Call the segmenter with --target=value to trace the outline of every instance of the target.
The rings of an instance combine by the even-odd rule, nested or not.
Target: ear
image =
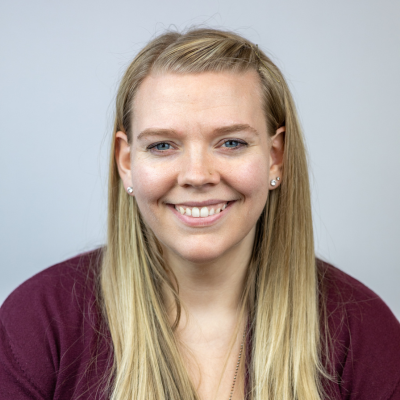
[[[115,159],[119,173],[124,185],[125,189],[132,186],[131,160],[131,156],[130,147],[127,136],[124,132],[118,131],[115,136]]]
[[[284,152],[284,139],[285,127],[280,127],[276,132],[274,136],[270,138],[270,156],[269,187],[270,190],[274,189],[278,187],[282,181],[282,175]],[[271,182],[276,184],[274,186]]]

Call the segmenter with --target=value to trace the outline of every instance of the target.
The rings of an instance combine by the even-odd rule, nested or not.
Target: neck
[[[198,322],[207,321],[207,325],[212,321],[232,319],[237,320],[239,310],[248,267],[250,261],[254,239],[252,235],[244,241],[216,260],[198,263],[180,259],[175,254],[166,252],[166,263],[175,276],[179,287],[179,296],[183,307],[182,320],[186,321],[185,313],[195,317]],[[176,312],[172,296],[166,289],[165,294],[168,307],[171,311],[171,319],[175,319]]]
[[[182,305],[180,319],[175,333],[182,356],[190,377],[201,399],[221,398],[220,393],[228,393],[232,388],[232,380],[235,384],[235,398],[240,398],[244,390],[243,372],[236,377],[235,368],[237,364],[246,323],[246,312],[241,303],[247,272],[251,257],[254,238],[254,231],[247,238],[218,259],[206,262],[191,262],[177,257],[175,253],[164,251],[166,263],[175,276],[179,289],[179,297]],[[177,311],[171,292],[165,288],[164,294],[169,312],[171,326],[175,321]]]

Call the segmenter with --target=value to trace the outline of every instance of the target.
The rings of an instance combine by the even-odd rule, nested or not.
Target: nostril
[[[182,186],[192,186],[196,187],[203,186],[208,184],[213,185],[219,182],[219,175],[214,171],[209,169],[197,168],[192,168],[184,168],[179,175],[178,179],[178,183]]]

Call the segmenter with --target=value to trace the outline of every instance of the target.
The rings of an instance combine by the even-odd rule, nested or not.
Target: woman
[[[116,115],[111,152],[109,190],[108,243],[103,249],[79,256],[43,271],[16,290],[2,306],[1,371],[2,398],[26,399],[226,399],[400,399],[400,324],[382,301],[365,286],[340,271],[315,259],[306,157],[295,106],[281,72],[252,42],[232,33],[207,29],[163,34],[149,43],[135,58],[122,79],[116,102]]]

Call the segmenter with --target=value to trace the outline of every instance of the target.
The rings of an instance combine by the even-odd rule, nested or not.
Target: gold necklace
[[[229,400],[232,400],[233,395],[235,387],[237,377],[241,359],[241,357],[244,345],[244,342],[246,334],[246,326],[243,335],[240,349],[238,359],[236,366],[235,373],[233,381],[229,398]]]

